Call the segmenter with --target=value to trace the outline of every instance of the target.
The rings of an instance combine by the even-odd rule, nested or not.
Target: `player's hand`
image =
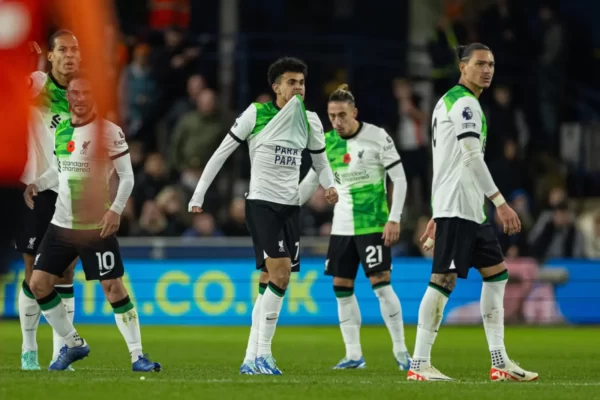
[[[401,230],[400,223],[392,221],[388,221],[385,226],[384,231],[382,237],[384,240],[384,244],[386,247],[390,247],[394,244],[399,240],[400,230]]]
[[[197,206],[192,206],[191,211],[193,213],[202,213],[203,211],[201,207]]]
[[[327,189],[325,193],[325,197],[326,201],[330,204],[336,204],[338,201],[338,194],[336,189],[332,187],[332,188]]]
[[[495,209],[498,215],[503,224],[504,229],[504,233],[511,235],[515,235],[521,231],[521,223],[518,216],[514,210],[506,203],[505,203]]]
[[[106,238],[114,234],[119,229],[120,223],[120,215],[115,212],[109,209],[105,214],[100,224],[102,228],[100,235],[101,238]]]
[[[26,187],[26,188],[23,195],[24,197],[25,202],[28,207],[33,210],[34,208],[34,201],[33,197],[37,196],[38,192],[36,186],[32,184],[31,184]]]
[[[423,245],[423,249],[428,252],[434,248],[435,244],[436,223],[433,218],[428,222],[426,229],[424,233],[421,237],[420,240]]]

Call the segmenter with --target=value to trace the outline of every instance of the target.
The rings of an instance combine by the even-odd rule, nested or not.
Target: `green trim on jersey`
[[[57,157],[64,156],[70,156],[71,152],[69,152],[67,148],[69,143],[72,139],[74,132],[75,128],[71,126],[71,118],[61,121],[57,127],[55,133],[55,152]]]
[[[335,176],[335,171],[348,168],[348,164],[343,162],[343,157],[347,152],[347,141],[339,138],[339,134],[334,130],[325,133],[326,154],[331,167],[334,172],[334,178],[336,178],[336,183],[340,184],[339,177]]]
[[[275,116],[279,111],[273,104],[273,102],[269,102],[265,103],[253,103],[256,108],[256,118],[255,125],[250,135],[254,135],[258,133],[263,130],[266,126]]]
[[[389,216],[385,185],[385,180],[378,183],[358,186],[349,185],[350,200],[340,199],[340,201],[350,201],[352,205],[352,214],[354,229],[354,235],[360,235],[383,232]],[[344,162],[344,155],[348,153],[348,141],[341,138],[334,129],[325,133],[326,152],[330,166],[331,166],[336,184],[341,185],[340,173],[347,169],[350,165]]]
[[[355,235],[360,235],[383,232],[389,217],[385,186],[384,181],[377,184],[370,184],[355,188],[350,188],[350,194],[352,199],[353,207],[354,231]]]
[[[448,113],[449,113],[457,100],[463,97],[471,97],[479,102],[478,98],[470,91],[462,85],[457,85],[452,88],[444,95],[443,99]],[[486,118],[482,110],[481,115],[481,132],[480,141],[482,148],[482,152],[485,153],[487,138],[488,129]],[[487,217],[485,211],[485,199],[483,206],[482,204],[483,223],[487,222]],[[433,197],[431,203],[432,213],[433,211]]]
[[[47,79],[41,91],[34,101],[38,106],[49,109],[49,112],[53,114],[70,114],[69,105],[66,99],[66,88],[62,88],[57,85],[51,75],[47,73]]]
[[[272,102],[260,103],[254,102],[256,109],[256,118],[255,125],[250,135],[253,135],[257,134],[265,128],[268,124],[277,114],[280,110]],[[306,124],[308,133],[310,134],[310,125],[304,103],[302,99],[299,95],[295,96],[300,100],[302,107],[304,119]]]

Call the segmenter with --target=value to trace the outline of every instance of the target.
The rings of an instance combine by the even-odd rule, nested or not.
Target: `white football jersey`
[[[433,218],[456,217],[480,223],[484,222],[486,217],[483,208],[485,200],[484,192],[476,185],[463,163],[459,140],[466,137],[478,137],[481,143],[484,152],[487,136],[487,123],[479,102],[475,95],[467,88],[461,85],[456,85],[439,100],[435,107],[432,118],[432,143],[433,163],[432,204]]]
[[[24,184],[31,184],[51,167],[53,161],[54,143],[54,135],[57,127],[60,122],[70,117],[69,107],[66,98],[66,88],[57,83],[51,75],[40,71],[36,71],[30,75],[31,82],[30,91],[34,104],[30,111],[28,130],[29,134],[28,145],[28,157],[21,180]],[[58,192],[58,186],[55,186],[48,189]]]
[[[95,118],[86,124],[74,125],[70,119],[61,122],[56,129],[55,146],[55,152],[58,164],[59,186],[56,210],[51,223],[64,228],[81,230],[90,229],[99,229],[99,224],[104,214],[110,207],[109,181],[114,169],[113,160],[129,153],[128,146],[121,128],[109,121]],[[100,206],[95,209],[90,209],[90,205],[83,201],[83,192],[92,178],[95,184],[103,185],[102,196],[99,202]],[[99,121],[103,123],[102,129],[103,141],[98,141]]]
[[[382,232],[389,218],[389,212],[386,191],[386,170],[397,165],[402,161],[391,138],[384,129],[368,123],[361,122],[359,129],[352,137],[343,138],[335,130],[325,133],[327,156],[333,172],[337,190],[339,195],[339,201],[335,206],[331,234],[350,236]]]
[[[316,113],[305,110],[301,97],[295,95],[281,110],[272,102],[251,104],[237,119],[231,130],[231,134],[237,141],[248,141],[251,163],[251,172],[250,189],[247,198],[261,200],[288,205],[299,205],[299,176],[303,149],[308,148],[309,151],[318,152],[324,151],[325,143],[322,125]]]

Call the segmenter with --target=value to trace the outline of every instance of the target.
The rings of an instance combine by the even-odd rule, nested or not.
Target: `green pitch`
[[[248,328],[206,327],[142,327],[144,349],[153,359],[163,364],[163,372],[142,374],[147,379],[140,381],[141,374],[131,372],[127,348],[115,326],[79,325],[79,332],[91,345],[91,356],[75,364],[76,372],[20,372],[20,329],[16,322],[0,321],[0,399],[10,400],[59,398],[116,400],[181,399],[245,399],[445,399],[600,399],[600,344],[598,328],[507,328],[506,339],[509,354],[526,368],[540,373],[540,380],[535,383],[490,383],[488,376],[490,360],[482,327],[442,327],[433,354],[436,367],[460,382],[449,383],[407,382],[404,373],[397,370],[392,356],[389,335],[384,327],[365,327],[362,331],[363,352],[368,366],[366,370],[334,371],[330,368],[343,356],[343,345],[338,327],[278,327],[274,342],[274,354],[284,375],[279,377],[259,376],[239,376],[238,369],[245,351]],[[51,332],[45,324],[38,333],[41,366],[47,368],[51,349]],[[407,338],[410,351],[414,344],[415,327],[407,327]]]

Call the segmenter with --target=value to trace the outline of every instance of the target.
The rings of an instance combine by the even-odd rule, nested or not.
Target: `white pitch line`
[[[147,378],[140,384],[161,383],[182,383],[205,384],[217,383],[221,384],[248,385],[269,383],[270,384],[281,384],[285,385],[294,384],[303,385],[320,383],[310,378],[305,380],[278,378],[272,377],[268,380],[264,378],[258,378],[254,380],[250,377],[247,379],[192,379],[175,378],[171,379],[153,379],[153,373],[149,373],[142,375]],[[503,382],[479,381],[426,382],[417,382],[401,380],[391,382],[391,384],[404,384],[423,385],[432,384],[439,385],[443,384],[452,385],[472,385],[481,386],[502,385]],[[600,382],[552,382],[536,381],[538,382],[524,383],[525,386],[540,387],[554,386],[565,387],[591,387],[600,386]],[[70,381],[77,375],[69,372],[67,376],[58,376],[61,372],[52,372],[53,381]],[[85,377],[86,382],[108,382],[115,381],[116,379],[96,377]],[[348,379],[337,379],[332,380],[322,381],[321,383],[341,383],[348,384]],[[362,380],[358,383],[367,385],[371,384],[382,385],[381,381],[375,382],[366,380]],[[138,381],[141,374],[136,376],[132,376],[131,381]],[[517,382],[504,382],[510,386],[518,383]],[[16,376],[11,376],[12,380]]]

